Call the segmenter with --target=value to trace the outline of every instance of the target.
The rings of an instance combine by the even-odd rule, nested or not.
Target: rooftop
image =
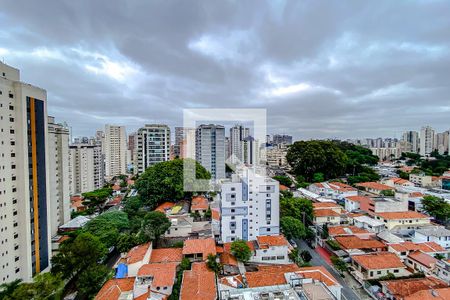
[[[216,300],[216,293],[215,274],[207,268],[206,264],[202,262],[203,263],[193,263],[190,270],[184,271],[181,288],[180,300],[190,300],[194,299],[211,300]]]
[[[363,223],[365,223],[372,226],[373,227],[379,226],[383,226],[384,224],[382,221],[374,219],[374,218],[367,216],[364,215],[360,216],[354,217],[354,220]]]
[[[395,296],[398,300],[422,290],[434,289],[447,287],[446,283],[436,278],[432,277],[428,277],[424,278],[418,278],[406,279],[383,281],[379,282],[388,290],[390,294]]]
[[[450,299],[450,288],[448,287],[446,288],[432,289],[419,291],[404,298],[404,300],[446,300]]]
[[[210,238],[206,238],[208,239],[189,239],[184,241],[182,252],[183,255],[195,254],[202,253],[204,259],[206,259],[209,254],[216,254],[216,248],[214,239]]]
[[[331,208],[338,208],[342,209],[342,206],[338,205],[337,203],[331,202],[322,202],[320,203],[314,203],[312,204],[314,209]]]
[[[94,300],[118,300],[122,293],[127,292],[132,292],[133,290],[135,280],[134,276],[130,278],[118,279],[111,279],[106,282],[96,296]]]
[[[145,256],[145,255],[151,246],[152,245],[151,242],[147,242],[149,243],[142,244],[134,247],[128,252],[127,257],[127,264],[132,264],[143,260]],[[148,262],[143,262],[146,263]]]
[[[414,251],[408,255],[408,258],[410,258],[423,265],[429,268],[431,268],[436,264],[437,260],[437,259],[423,252],[419,251]]]
[[[262,265],[258,266],[258,271],[252,272],[247,272],[246,275],[248,286],[249,288],[267,286],[282,285],[287,283],[284,274],[286,273],[299,271],[301,269],[297,265],[293,264],[289,264],[285,265]]]
[[[394,190],[394,188],[387,185],[382,184],[377,182],[365,182],[361,183],[357,183],[356,186],[361,187],[368,188],[381,191],[386,190]]]
[[[331,209],[314,209],[314,217],[320,217],[335,216],[339,216],[341,215]]]
[[[161,204],[154,210],[156,211],[163,212],[161,213],[166,213],[166,211],[170,209],[174,206],[175,206],[175,203],[171,202],[165,202]]]
[[[416,243],[408,241],[406,241],[402,243],[392,244],[388,245],[398,252],[415,251],[432,252],[430,253],[439,252],[444,252],[445,250],[443,247],[438,244],[434,242],[428,242]]]
[[[138,272],[138,277],[145,276],[152,276],[152,286],[157,287],[166,287],[171,286],[174,284],[176,273],[177,263],[158,263],[156,264],[146,264],[141,267]]]
[[[59,227],[61,229],[65,229],[80,228],[82,227],[90,221],[90,219],[84,216],[77,216],[77,217],[64,224]]]
[[[366,230],[355,226],[344,226],[341,225],[337,226],[332,226],[328,227],[329,235],[331,236],[344,235],[363,234],[368,234],[370,233]]]
[[[415,211],[408,211],[404,212],[387,212],[374,214],[384,219],[392,220],[401,219],[430,219],[430,217],[428,216]]]
[[[445,237],[450,236],[450,230],[449,230],[442,226],[430,226],[428,227],[423,227],[416,230],[416,232],[417,232],[426,236]]]
[[[335,239],[342,247],[342,248],[347,250],[352,249],[370,249],[383,248],[387,246],[383,243],[377,240],[371,239],[362,239],[356,236],[339,236],[335,237]]]
[[[285,237],[282,235],[278,235],[274,236],[259,236],[258,235],[257,240],[259,247],[263,249],[266,248],[274,246],[288,246],[289,244]]]
[[[191,204],[191,210],[207,210],[209,206],[208,200],[206,197],[202,196],[197,196],[193,198]]]
[[[371,199],[370,197],[364,196],[348,196],[344,198],[350,201],[357,202],[363,202],[370,201]]]
[[[375,270],[395,268],[406,268],[406,266],[402,263],[400,259],[396,254],[388,252],[378,252],[374,253],[361,255],[356,255],[350,256],[354,261],[363,267],[368,270]]]
[[[314,266],[312,267],[301,267],[299,271],[295,272],[295,273],[300,275],[305,278],[311,278],[315,280],[317,280],[323,283],[328,286],[340,285],[336,279],[322,266]]]
[[[153,249],[151,255],[150,259],[150,263],[157,263],[176,262],[181,262],[181,261],[183,257],[182,252],[182,248],[162,248],[158,249]]]

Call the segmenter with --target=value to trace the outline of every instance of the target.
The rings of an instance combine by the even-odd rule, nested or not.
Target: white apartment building
[[[287,167],[288,165],[286,158],[287,152],[287,145],[285,144],[280,144],[266,148],[266,157],[267,165],[271,167]]]
[[[231,181],[223,183],[221,187],[220,199],[221,231],[221,241],[228,242],[238,239],[249,240],[253,240],[262,235],[277,235],[280,233],[279,220],[279,183],[269,177],[258,175],[256,168],[242,169],[239,174],[233,174]]]
[[[416,131],[407,131],[403,133],[403,135],[402,140],[408,143],[408,148],[407,150],[408,152],[417,153],[419,152],[419,133]]]
[[[74,144],[69,147],[69,166],[70,188],[72,194],[79,194],[95,190],[101,188],[104,183],[103,160],[102,149],[101,145],[92,143],[84,144]]]
[[[427,156],[434,150],[434,146],[435,132],[433,128],[429,126],[425,126],[421,128],[420,137],[420,155],[423,156]]]
[[[230,150],[231,150],[230,154],[232,163],[235,164],[240,163],[244,161],[244,145],[243,141],[250,136],[250,132],[249,128],[245,128],[244,126],[238,124],[231,128],[230,129]]]
[[[20,74],[19,70],[5,64],[0,63],[0,199],[0,284],[10,282],[17,279],[30,280],[35,274],[48,269],[50,256],[50,212],[49,163],[47,121],[47,94],[45,90],[20,81]]]
[[[167,125],[153,124],[146,124],[144,127],[139,129],[137,133],[137,168],[138,174],[142,173],[149,167],[160,162],[168,161],[170,158],[170,129]]]
[[[449,131],[446,131],[442,133],[438,133],[435,135],[434,144],[434,149],[437,150],[440,155],[442,155],[447,152],[448,152],[449,148]]]
[[[200,125],[196,130],[195,146],[196,152],[195,159],[207,170],[211,173],[211,178],[216,180],[225,178],[225,126],[209,124],[210,125]]]
[[[66,125],[58,124],[55,121],[54,117],[49,116],[48,119],[49,168],[50,194],[50,207],[52,208],[50,212],[51,232],[52,236],[56,234],[58,230],[58,227],[70,221],[70,197],[71,193],[70,189],[69,162],[69,130]]]
[[[117,175],[126,174],[127,168],[127,148],[125,126],[107,125],[105,127],[105,135],[103,149],[104,147],[105,161],[105,175],[108,180]]]
[[[195,159],[196,151],[196,132],[195,128],[183,128],[182,134],[182,138],[180,142],[180,158],[186,158]]]

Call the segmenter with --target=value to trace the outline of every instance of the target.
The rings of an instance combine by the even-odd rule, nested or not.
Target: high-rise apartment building
[[[408,152],[417,153],[419,152],[419,133],[416,131],[407,131],[403,133],[403,135],[402,140],[408,143],[409,143],[408,150]]]
[[[275,134],[274,136],[273,134],[273,144],[277,145],[282,144],[291,145],[292,143],[292,136],[288,135]]]
[[[70,198],[71,192],[69,165],[69,128],[65,125],[56,123],[54,117],[48,116],[48,142],[49,164],[50,172],[49,170],[50,210],[51,236],[55,235],[58,231],[58,227],[70,221]]]
[[[103,147],[105,156],[105,174],[108,180],[117,175],[126,174],[127,170],[127,148],[125,126],[107,125],[105,127],[105,134],[104,143]]]
[[[207,170],[211,173],[212,179],[220,179],[225,178],[225,126],[209,124],[211,125],[200,125],[196,130],[196,161],[200,163]]]
[[[47,94],[45,90],[20,81],[20,74],[19,70],[5,64],[0,63],[0,207],[0,284],[10,282],[17,279],[30,280],[33,276],[49,267],[50,249],[49,160],[47,132]]]
[[[170,128],[166,125],[152,124],[150,125],[146,125],[138,130],[137,135],[137,170],[139,174],[143,173],[147,168],[157,163],[167,161],[170,159]]]
[[[231,152],[230,154],[232,163],[236,164],[238,163],[242,163],[244,160],[244,152],[243,145],[242,141],[250,135],[250,131],[249,128],[246,128],[241,125],[238,124],[230,128],[230,141],[229,139]]]
[[[137,150],[137,133],[132,133],[128,135],[128,139],[127,158],[127,163],[129,166],[130,164],[133,169],[133,173],[136,173],[137,171],[136,164],[137,164],[136,160]]]
[[[95,190],[100,188],[103,186],[105,177],[103,165],[103,157],[101,144],[93,140],[89,141],[91,142],[74,144],[70,145],[69,150],[69,166],[70,188],[72,194],[79,194]]]
[[[431,154],[431,153],[434,149],[434,144],[435,132],[433,128],[429,126],[425,126],[421,128],[420,137],[420,155],[423,156],[427,156]]]
[[[221,199],[220,203],[221,217],[221,239],[224,243],[239,239],[248,240],[254,240],[257,236],[266,235],[277,235],[280,233],[279,220],[279,183],[271,178],[257,174],[258,168],[246,168],[233,175],[231,181],[222,183],[220,195]]]
[[[195,154],[196,148],[195,150],[196,145],[195,140],[195,134],[196,132],[195,128],[183,128],[183,134],[182,136],[183,138],[180,145],[180,158],[186,158],[195,159]]]
[[[442,155],[449,151],[449,131],[444,131],[446,132],[438,133],[435,135],[434,144],[435,142],[434,149],[438,151],[438,153]]]

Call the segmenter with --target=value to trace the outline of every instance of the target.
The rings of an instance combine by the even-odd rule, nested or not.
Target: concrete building
[[[144,127],[139,129],[137,133],[137,170],[138,174],[142,173],[149,167],[160,162],[168,161],[170,154],[170,129],[167,125],[153,124],[146,124]]]
[[[434,146],[435,132],[433,128],[429,126],[425,126],[421,128],[420,137],[420,152],[419,152],[421,156],[429,156],[434,149]]]
[[[195,128],[177,127],[175,129],[175,138],[174,151],[175,155],[177,155],[181,158],[188,158],[195,159]]]
[[[288,165],[286,158],[287,152],[287,145],[285,144],[281,144],[273,146],[267,148],[266,151],[266,157],[267,165],[270,167],[279,167],[286,168]]]
[[[435,144],[434,145],[434,149],[438,151],[439,154],[443,155],[449,151],[449,131],[446,131],[442,133],[437,133],[434,140]]]
[[[235,163],[233,164],[244,162],[244,153],[245,153],[243,141],[250,136],[250,130],[239,124],[238,124],[231,128],[230,129],[230,146],[231,152],[230,154],[232,163]]]
[[[280,233],[279,220],[279,183],[268,177],[258,175],[255,168],[242,170],[240,175],[234,174],[231,180],[222,184],[220,196],[221,200],[220,205],[221,213],[221,239],[224,243],[239,239],[248,240],[253,240],[262,235],[277,235]]]
[[[0,284],[10,282],[17,279],[30,280],[35,275],[47,269],[49,265],[51,247],[50,234],[50,222],[49,153],[47,119],[47,92],[43,89],[21,82],[19,70],[0,62],[0,163],[1,167],[0,178],[0,209],[2,217],[0,219]]]
[[[407,269],[398,256],[392,253],[386,252],[377,252],[369,254],[355,255],[351,256],[352,260],[352,265],[353,271],[350,271],[359,282],[363,282],[363,280],[373,279],[377,279],[384,276],[388,275],[390,273],[397,277],[407,276],[411,274]]]
[[[103,148],[105,156],[105,175],[108,180],[117,175],[126,174],[127,170],[126,164],[127,162],[127,148],[125,126],[107,125],[105,127],[105,135]]]
[[[54,117],[48,117],[49,169],[50,206],[51,234],[52,236],[56,234],[58,230],[58,227],[66,223],[70,220],[70,197],[71,193],[70,189],[69,154],[69,130],[66,125],[58,124],[55,121]]]
[[[69,175],[70,189],[72,194],[79,194],[95,190],[102,187],[104,183],[104,179],[103,158],[101,145],[91,143],[86,144],[82,143],[76,144],[72,144],[69,148]]]
[[[284,144],[287,145],[291,145],[292,143],[292,136],[288,135],[275,134],[274,136],[273,134],[273,139],[272,143],[276,145]]]
[[[137,173],[137,162],[136,158],[137,154],[137,133],[132,133],[128,135],[128,143],[127,147],[128,151],[127,156],[127,163],[129,167],[133,168],[133,173]]]
[[[407,131],[403,133],[403,135],[402,140],[408,143],[408,152],[417,153],[419,152],[419,133],[416,131]]]
[[[412,241],[417,243],[426,242],[434,242],[438,244],[442,247],[450,250],[450,230],[449,230],[442,226],[433,225],[433,226],[424,227],[419,229],[415,230],[414,235]]]
[[[207,170],[211,173],[211,177],[216,180],[225,178],[225,126],[209,124],[211,125],[200,125],[196,130],[196,136],[195,140],[196,146],[196,153],[195,157],[197,162],[198,162]]]

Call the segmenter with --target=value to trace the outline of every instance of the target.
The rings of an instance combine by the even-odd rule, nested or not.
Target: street
[[[316,266],[322,266],[333,275],[342,287],[342,300],[361,300],[372,299],[360,288],[353,288],[360,285],[351,277],[351,275],[347,273],[345,279],[341,277],[329,263],[320,255],[313,249],[308,246],[303,240],[295,240],[298,246],[300,251],[304,250],[308,250],[312,256],[311,265]]]

